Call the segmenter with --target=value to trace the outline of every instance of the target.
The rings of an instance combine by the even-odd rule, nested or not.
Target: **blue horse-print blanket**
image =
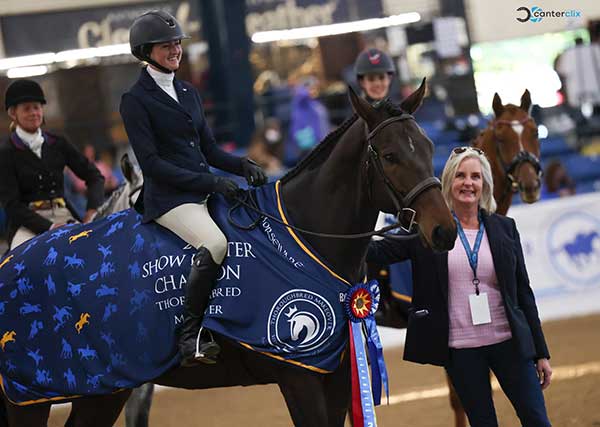
[[[59,400],[79,395],[106,394],[121,388],[130,388],[153,379],[180,363],[176,347],[177,327],[181,323],[186,279],[195,250],[169,231],[154,223],[141,224],[140,215],[127,209],[91,224],[68,225],[38,236],[15,249],[0,261],[0,378],[6,396],[13,402],[23,405],[46,400]],[[229,206],[221,197],[212,197],[209,203],[211,213],[228,238],[228,252],[206,313],[204,325],[250,349],[320,372],[332,371],[337,367],[348,337],[347,324],[342,303],[348,284],[332,272],[308,245],[283,226],[269,219],[261,219],[253,230],[247,231],[232,226],[227,219]],[[260,208],[279,218],[290,218],[278,196],[278,187],[270,184],[252,192]],[[231,215],[237,223],[248,224],[258,218],[254,212],[239,207]]]

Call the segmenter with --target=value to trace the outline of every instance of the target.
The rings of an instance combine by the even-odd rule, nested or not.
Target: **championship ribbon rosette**
[[[358,284],[352,287],[346,294],[344,305],[349,320],[351,360],[352,402],[353,426],[376,426],[376,418],[374,406],[380,405],[382,385],[385,389],[386,395],[389,400],[389,391],[387,370],[385,364],[382,345],[379,337],[374,316],[379,304],[380,293],[377,281],[373,280],[365,284]],[[363,341],[363,324],[366,337],[368,360]],[[368,368],[369,362],[371,367],[371,381],[369,384],[369,375]]]

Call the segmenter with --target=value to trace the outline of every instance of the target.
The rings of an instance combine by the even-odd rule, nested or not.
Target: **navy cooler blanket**
[[[139,215],[130,209],[90,224],[70,225],[41,235],[18,247],[0,261],[0,379],[6,395],[13,402],[24,405],[50,399],[59,400],[79,395],[104,394],[123,388],[131,388],[155,378],[178,364],[177,329],[181,322],[186,280],[195,250],[169,231],[154,223],[141,224]],[[214,197],[209,202],[211,213],[228,238],[228,253],[205,316],[204,326],[254,350],[320,372],[329,372],[337,367],[348,336],[346,319],[342,303],[348,285],[326,266],[308,245],[282,225],[268,219],[262,219],[254,230],[246,231],[232,226],[228,220],[229,206],[222,198]],[[252,191],[259,207],[277,218],[289,217],[279,200],[275,184]],[[231,214],[236,223],[247,225],[258,218],[254,212],[241,208]]]

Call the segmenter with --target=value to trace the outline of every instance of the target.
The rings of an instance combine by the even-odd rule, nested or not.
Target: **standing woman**
[[[542,392],[550,383],[552,373],[549,361],[549,354],[542,330],[534,297],[527,274],[519,235],[513,219],[495,214],[496,203],[493,198],[493,181],[489,162],[481,150],[470,147],[457,147],[451,154],[442,174],[442,192],[455,217],[459,233],[454,249],[447,253],[436,253],[422,245],[418,239],[406,241],[381,240],[372,242],[367,256],[368,260],[387,263],[410,259],[412,263],[414,292],[405,345],[404,359],[414,362],[444,366],[464,407],[471,425],[475,427],[498,427],[492,398],[489,371],[493,371],[524,427],[550,427]]]
[[[8,216],[8,241],[11,249],[39,234],[79,218],[69,207],[64,197],[64,169],[66,165],[87,184],[87,210],[82,222],[89,222],[102,202],[104,179],[96,167],[63,137],[51,134],[40,129],[44,121],[43,106],[46,102],[42,89],[36,82],[24,79],[13,82],[8,88],[5,95],[5,106],[11,121],[11,134],[8,140],[3,142],[0,147],[0,201]]]
[[[149,65],[141,70],[139,81],[122,97],[120,111],[129,139],[141,168],[144,179],[143,191],[136,204],[136,209],[142,213],[144,222],[154,221],[173,232],[197,250],[187,283],[186,290],[184,321],[179,336],[179,349],[182,356],[182,366],[192,366],[198,363],[214,363],[220,349],[217,343],[202,334],[201,324],[219,268],[227,252],[227,239],[209,215],[206,202],[211,193],[218,192],[229,198],[235,196],[238,186],[233,180],[217,176],[210,172],[209,165],[246,178],[249,184],[257,186],[266,183],[266,174],[250,159],[233,156],[219,149],[205,119],[200,97],[192,85],[174,78],[182,57],[181,40],[187,38],[176,19],[167,12],[157,10],[145,13],[135,20],[130,30],[130,44],[133,55]]]

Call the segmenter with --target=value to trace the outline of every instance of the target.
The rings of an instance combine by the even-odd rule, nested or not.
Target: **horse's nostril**
[[[453,246],[456,239],[456,234],[455,230],[451,229],[445,229],[442,225],[438,225],[433,228],[432,234],[432,241],[434,245],[437,249],[446,250],[450,250]]]

